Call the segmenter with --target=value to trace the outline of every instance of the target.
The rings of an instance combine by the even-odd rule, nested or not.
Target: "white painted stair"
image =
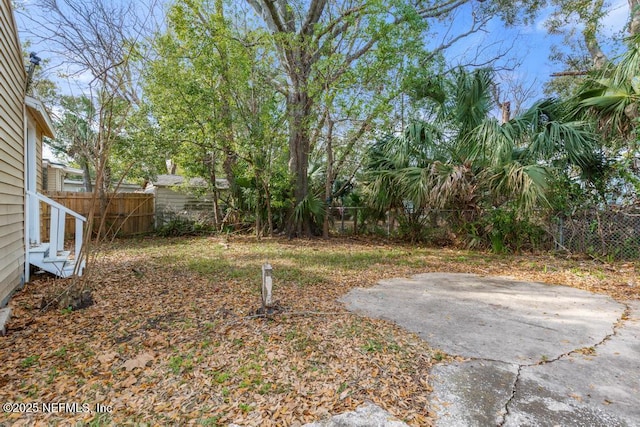
[[[70,259],[70,251],[58,251],[54,254],[51,250],[49,243],[42,243],[42,244],[29,248],[29,259],[31,264],[43,270],[51,273],[60,277],[67,278],[74,274],[76,267],[76,263],[75,259]],[[84,261],[77,271],[78,275],[82,275],[84,267]]]
[[[76,260],[81,256],[83,239],[83,228],[86,218],[53,200],[39,193],[27,191],[27,201],[28,213],[27,217],[29,222],[27,240],[30,244],[26,252],[27,263],[65,279],[75,274],[82,275],[85,265],[84,259],[79,266]],[[40,202],[49,205],[50,211],[48,242],[42,242],[40,235]],[[65,225],[67,216],[73,217],[75,225],[73,251],[66,251],[68,245],[65,245]],[[25,271],[25,281],[29,281],[29,270],[28,267]]]

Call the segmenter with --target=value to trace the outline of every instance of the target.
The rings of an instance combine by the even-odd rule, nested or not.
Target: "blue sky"
[[[543,23],[552,11],[546,10],[541,13],[536,21],[530,25],[507,28],[497,18],[490,22],[486,32],[480,32],[464,39],[447,51],[447,59],[452,63],[469,63],[479,50],[487,57],[493,56],[497,52],[507,50],[507,54],[498,65],[518,65],[511,71],[500,72],[500,78],[513,82],[521,82],[533,91],[532,98],[542,97],[543,86],[554,72],[563,71],[561,64],[552,63],[548,58],[552,45],[563,45],[562,36],[549,36]],[[606,36],[612,38],[624,28],[628,14],[628,0],[611,0],[610,11],[603,23],[603,31]],[[465,30],[471,21],[470,4],[465,7],[459,11],[451,26],[442,24],[436,28],[440,33],[431,40],[437,46],[449,35]],[[77,85],[89,82],[90,76],[77,75],[71,82],[60,80],[60,90],[69,93],[78,93]],[[59,72],[64,71],[44,46],[33,46],[41,57],[51,59],[49,67]],[[26,22],[19,13],[17,17],[19,28],[23,30],[32,23]],[[20,37],[24,40],[28,37],[24,30]],[[24,4],[29,7],[30,0],[23,0]]]
[[[480,32],[462,40],[447,51],[446,58],[453,64],[461,63],[466,65],[480,50],[485,57],[491,57],[500,51],[508,51],[499,65],[516,65],[515,69],[502,71],[499,77],[505,81],[518,82],[531,90],[529,104],[544,96],[543,91],[544,84],[549,80],[552,73],[563,71],[562,65],[549,61],[549,54],[553,45],[562,45],[563,41],[562,36],[552,36],[548,34],[544,24],[551,11],[547,10],[541,13],[536,21],[529,25],[506,28],[498,18],[490,22],[486,32]],[[603,22],[603,35],[612,39],[624,29],[628,15],[628,0],[612,0],[609,13]],[[469,7],[459,11],[452,24],[442,24],[434,29],[438,29],[438,35],[432,39],[434,46],[441,44],[449,35],[464,31],[472,21]],[[88,75],[79,75],[72,79],[59,79],[60,89],[66,93],[78,94],[83,86],[92,78]],[[33,46],[40,56],[51,60],[49,67],[58,72],[63,71],[59,63],[44,46]],[[19,28],[23,30],[29,25],[19,13],[17,19]],[[28,39],[27,34],[23,31],[21,35],[22,40]],[[29,0],[24,1],[28,8]]]
[[[563,46],[563,36],[557,35],[549,35],[544,23],[551,13],[551,9],[546,9],[541,12],[535,22],[527,26],[519,26],[507,29],[499,19],[495,19],[490,22],[487,31],[475,34],[461,42],[447,52],[447,59],[453,63],[467,63],[474,57],[478,47],[486,48],[483,53],[489,57],[501,50],[508,49],[508,53],[499,64],[508,65],[518,64],[516,68],[511,71],[501,72],[500,76],[504,79],[523,82],[527,87],[531,86],[535,93],[534,98],[542,97],[544,83],[548,81],[552,73],[564,71],[562,64],[554,63],[548,58],[553,45]],[[612,40],[624,30],[628,16],[628,5],[627,0],[612,0],[609,9],[609,13],[603,21],[603,25],[601,30],[604,37],[603,48],[607,51],[612,46],[607,46],[607,40]],[[460,11],[454,22],[453,32],[468,28],[471,21],[469,9]],[[435,40],[436,45],[441,43],[444,35],[448,28],[442,28],[440,32],[440,38]],[[576,30],[580,31],[580,26],[576,23]]]

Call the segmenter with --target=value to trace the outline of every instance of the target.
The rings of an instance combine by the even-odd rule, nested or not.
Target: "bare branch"
[[[270,0],[246,0],[251,5],[258,15],[262,17],[270,30],[273,32],[280,32],[284,33],[288,31],[279,15],[274,2]]]
[[[313,0],[312,4],[310,5],[308,13],[304,23],[301,28],[301,33],[309,35],[313,32],[313,27],[319,20],[323,12],[326,5],[326,0]]]
[[[446,41],[444,41],[436,48],[425,58],[425,62],[431,60],[445,50],[449,48],[459,41],[471,35],[479,32],[484,31],[485,27],[491,19],[491,17],[485,17],[481,19],[475,14],[473,14],[473,22],[468,30]]]
[[[105,1],[92,0],[88,1],[70,0],[36,0],[35,5],[41,8],[47,19],[43,20],[25,14],[23,18],[34,23],[29,32],[34,39],[46,41],[51,50],[66,64],[73,68],[72,75],[77,75],[89,72],[93,79],[89,85],[99,82],[106,84],[111,90],[133,103],[139,103],[131,70],[131,58],[139,43],[146,35],[151,33],[148,24],[151,19],[156,2],[153,0],[145,11],[145,15],[136,13],[140,9],[131,4],[115,4]]]
[[[342,33],[347,29],[349,25],[348,23],[343,23],[345,19],[363,10],[367,6],[363,4],[359,6],[351,8],[342,13],[340,16],[332,20],[323,31],[319,32],[316,37],[319,40],[327,34],[331,34],[333,38],[337,37],[338,35]],[[344,24],[338,25],[342,23]]]
[[[456,9],[460,6],[469,2],[471,0],[449,0],[441,3],[437,3],[435,6],[427,7],[417,11],[419,15],[424,18],[437,18],[442,17]]]
[[[511,71],[516,68],[517,64],[516,60],[511,60],[503,65],[497,66],[498,62],[507,56],[509,52],[511,52],[516,44],[517,38],[513,38],[510,45],[507,47],[502,47],[503,43],[502,41],[498,41],[491,43],[486,43],[475,46],[475,52],[470,55],[473,59],[466,62],[457,64],[454,68],[464,67],[465,68],[480,68],[490,66],[492,67],[494,71]],[[500,46],[500,50],[496,53],[492,53],[488,56],[484,56],[484,52],[489,51],[496,46]],[[450,72],[451,70],[446,71]]]

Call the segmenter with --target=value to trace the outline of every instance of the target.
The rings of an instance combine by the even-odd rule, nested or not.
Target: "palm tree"
[[[606,156],[611,159],[607,179],[601,179],[598,186],[602,201],[615,200],[615,196],[607,197],[605,187],[609,184],[609,191],[619,192],[622,187],[635,188],[631,193],[640,194],[640,177],[638,177],[638,162],[640,155],[638,148],[638,125],[640,118],[640,33],[627,39],[628,50],[619,58],[618,63],[613,63],[588,79],[573,101],[576,106],[574,112],[575,116],[596,121]]]
[[[586,122],[566,120],[566,108],[555,99],[542,100],[520,115],[502,124],[490,114],[494,105],[491,101],[492,73],[487,70],[466,71],[457,69],[452,78],[444,82],[444,89],[435,93],[450,93],[450,97],[429,98],[426,119],[412,122],[402,134],[381,139],[372,147],[368,169],[368,190],[374,204],[380,209],[394,209],[408,205],[421,215],[425,210],[433,208],[470,212],[463,220],[472,221],[478,218],[483,209],[513,205],[523,217],[545,202],[546,191],[558,170],[566,171],[572,168],[586,168],[597,162],[595,140]]]
[[[576,97],[578,113],[589,113],[598,119],[601,131],[609,137],[613,137],[617,142],[623,142],[631,138],[640,116],[638,109],[638,104],[640,100],[640,34],[627,39],[628,49],[621,57],[619,61],[602,70],[589,79]]]

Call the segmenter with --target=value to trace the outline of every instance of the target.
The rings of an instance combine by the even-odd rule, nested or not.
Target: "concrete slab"
[[[432,403],[433,408],[439,416],[440,425],[461,426],[495,426],[503,420],[505,413],[505,402],[512,396],[512,387],[518,375],[518,367],[512,364],[495,361],[472,360],[468,362],[458,362],[448,365],[438,365],[432,370],[430,382],[433,388]]]
[[[555,420],[564,414],[573,420],[580,416],[581,425],[594,425],[613,426],[640,425],[640,301],[628,302],[629,313],[614,335],[599,345],[590,353],[575,353],[552,363],[523,368],[516,394],[510,408],[510,414],[505,425],[544,425],[544,419],[552,415]]]
[[[381,281],[376,287],[354,290],[342,298],[349,310],[360,311],[370,316],[388,319],[416,333],[431,344],[450,354],[524,364],[528,364],[556,358],[575,349],[594,345],[613,331],[613,326],[626,307],[605,296],[592,294],[575,288],[524,282],[516,282],[506,279],[463,274],[429,273],[410,278]]]
[[[573,393],[568,389],[564,392],[553,391],[558,383],[532,379],[529,370],[524,368],[516,387],[516,393],[513,400],[508,406],[508,413],[504,418],[503,427],[517,427],[526,426],[535,427],[558,426],[594,426],[609,427],[637,425],[638,419],[631,417],[631,413],[624,414],[612,408],[603,409],[600,405],[594,405],[593,402],[583,401],[580,397],[584,389],[574,390],[578,393]]]
[[[370,289],[354,289],[342,299],[349,309],[371,316],[391,320],[420,335],[432,345],[450,354],[466,357],[468,361],[434,367],[432,373],[432,405],[438,416],[438,426],[522,426],[557,426],[573,425],[596,426],[640,426],[640,303],[621,304],[607,297],[568,287],[513,281],[503,278],[458,274],[433,273],[385,281]]]
[[[397,419],[380,407],[374,404],[369,403],[359,406],[355,411],[351,411],[336,415],[326,420],[303,425],[303,427],[408,427],[407,424]]]

